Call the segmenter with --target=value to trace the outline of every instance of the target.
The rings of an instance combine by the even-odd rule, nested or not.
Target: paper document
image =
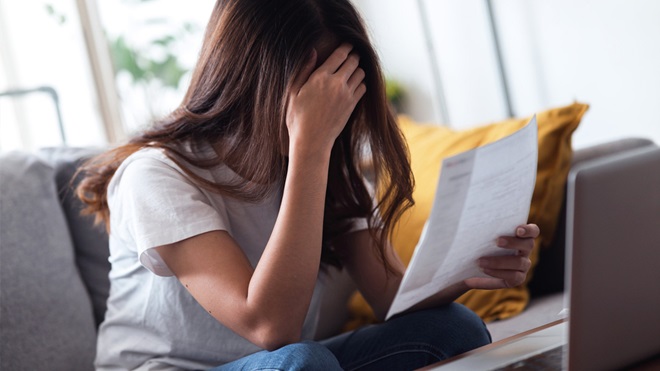
[[[500,236],[513,235],[517,226],[526,224],[535,183],[538,152],[536,116],[525,127],[510,135],[490,144],[447,158],[443,161],[433,206],[419,241],[386,318],[401,312],[452,285],[472,277],[487,277],[478,267],[476,260],[484,256],[511,254],[516,252],[496,247],[496,239]]]

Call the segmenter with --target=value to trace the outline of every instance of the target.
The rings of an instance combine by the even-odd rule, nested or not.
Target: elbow
[[[270,351],[276,350],[284,346],[291,344],[296,343],[301,341],[301,329],[298,330],[284,329],[280,326],[265,326],[257,331],[256,330],[254,338],[252,341],[255,345],[263,349]]]
[[[261,306],[256,310],[251,310],[247,308],[241,311],[237,312],[229,326],[233,331],[261,349],[272,351],[287,345],[297,343],[302,340],[302,333],[304,318],[296,318],[292,316],[264,311]]]

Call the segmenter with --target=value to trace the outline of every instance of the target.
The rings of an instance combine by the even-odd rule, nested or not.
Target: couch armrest
[[[110,270],[108,238],[103,226],[94,226],[93,217],[80,215],[83,205],[74,192],[74,188],[80,179],[72,179],[79,166],[89,158],[102,152],[100,148],[92,148],[54,147],[41,149],[38,154],[54,168],[54,174],[60,203],[64,212],[74,247],[76,265],[92,302],[95,320],[97,327],[103,321],[106,309],[106,303],[109,293],[110,284],[108,276]]]
[[[2,303],[0,307],[0,370],[92,370],[95,351],[96,333],[90,300],[75,264],[74,249],[54,181],[55,170],[48,164],[32,154],[13,152],[0,155],[0,203],[2,210],[0,214],[0,277],[0,296]]]

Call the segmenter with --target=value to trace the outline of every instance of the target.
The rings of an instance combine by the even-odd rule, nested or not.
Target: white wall
[[[404,84],[407,92],[407,99],[404,103],[404,108],[415,120],[443,124],[456,128],[460,128],[483,122],[504,118],[506,114],[489,26],[484,0],[354,0],[368,23],[388,76]]]
[[[499,76],[494,44],[484,0],[424,0],[423,4],[430,26],[430,30],[437,62],[447,103],[447,114],[452,127],[459,128],[507,117],[506,105],[502,91],[502,82]]]
[[[514,114],[520,117],[550,107],[568,104],[575,100],[588,103],[591,107],[573,138],[576,148],[624,137],[637,136],[648,137],[660,144],[660,119],[656,113],[660,104],[660,1],[648,0],[501,0],[493,2],[497,28],[499,32]],[[440,122],[438,112],[440,108],[431,73],[433,67],[439,71],[451,127],[463,128],[504,118],[506,112],[487,15],[486,0],[420,0],[430,24],[431,38],[437,64],[432,65],[429,50],[423,40],[422,18],[416,1],[376,0],[356,0],[372,29],[385,66],[391,76],[403,82],[412,92],[406,109],[418,120]]]
[[[496,14],[500,24],[507,68],[513,84],[514,105],[520,114],[526,114],[547,106],[556,106],[575,100],[589,103],[591,107],[573,138],[576,148],[625,136],[649,137],[660,144],[660,118],[657,114],[660,103],[660,2],[653,0],[562,0],[546,1],[510,0],[496,2]]]
[[[404,85],[406,89],[406,97],[403,103],[405,110],[416,119],[421,121],[438,122],[444,121],[438,102],[438,87],[434,81],[431,60],[427,46],[419,11],[417,4],[414,0],[354,0],[366,21],[373,41],[379,53],[387,77],[392,78]]]

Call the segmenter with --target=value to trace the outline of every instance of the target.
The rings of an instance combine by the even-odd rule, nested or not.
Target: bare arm
[[[363,296],[372,308],[377,319],[383,320],[396,293],[406,268],[389,243],[387,243],[386,250],[387,257],[395,272],[388,274],[380,260],[375,256],[375,242],[368,230],[361,230],[339,237],[333,241],[334,249],[342,263]]]
[[[257,345],[267,349],[276,348],[284,344],[297,341],[311,298],[319,267],[324,200],[327,178],[327,159],[295,161],[291,158],[280,211],[271,236],[258,264],[254,270],[241,249],[226,231],[213,231],[170,245],[158,247],[158,252],[181,282],[205,309],[220,322]]]
[[[318,272],[321,250],[323,219],[330,153],[335,140],[345,125],[355,106],[366,90],[362,81],[365,73],[358,67],[357,56],[350,53],[351,47],[343,44],[314,72],[316,55],[312,56],[306,69],[296,82],[289,100],[287,123],[289,134],[289,162],[280,209],[273,231],[257,266],[253,270],[241,249],[228,233],[221,231],[205,233],[171,245],[157,247],[158,251],[168,266],[202,306],[221,323],[262,348],[273,349],[299,340],[304,320],[310,303]]]

